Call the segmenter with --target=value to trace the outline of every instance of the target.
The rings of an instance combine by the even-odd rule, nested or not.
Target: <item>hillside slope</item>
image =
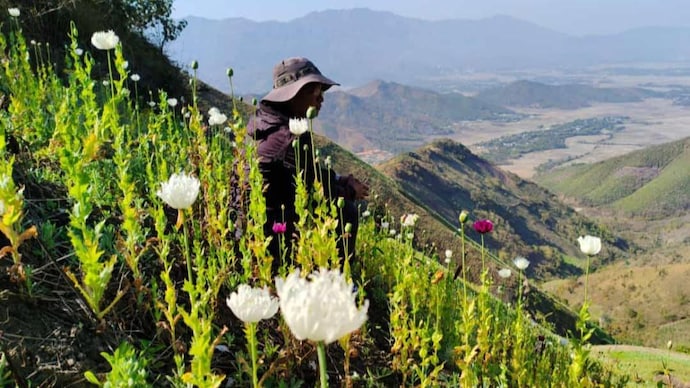
[[[513,174],[500,169],[483,159],[475,155],[462,145],[449,140],[439,140],[416,151],[401,156],[380,166],[380,170],[395,181],[414,201],[427,207],[448,224],[455,224],[460,210],[467,209],[481,218],[489,218],[497,224],[496,232],[488,243],[499,250],[499,256],[507,261],[518,255],[527,256],[535,265],[529,269],[536,276],[564,275],[576,270],[562,260],[568,257],[577,257],[581,255],[575,241],[579,235],[590,234],[602,236],[607,242],[608,249],[601,257],[601,261],[607,261],[627,250],[627,243],[560,202],[554,195],[533,183],[524,180]]]
[[[687,167],[690,163],[690,137],[678,141],[654,146],[590,165],[576,165],[560,168],[538,175],[534,180],[553,191],[581,202],[584,206],[602,206],[617,210],[629,215],[659,218],[684,212],[690,209],[690,171]]]

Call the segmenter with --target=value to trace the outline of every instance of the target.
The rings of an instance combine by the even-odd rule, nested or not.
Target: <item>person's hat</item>
[[[314,82],[322,83],[324,91],[334,85],[339,85],[339,84],[324,76],[312,62],[305,58],[301,57],[293,57],[283,60],[275,65],[273,71],[273,88],[262,100],[274,102],[285,102],[291,100],[299,91],[304,85]]]

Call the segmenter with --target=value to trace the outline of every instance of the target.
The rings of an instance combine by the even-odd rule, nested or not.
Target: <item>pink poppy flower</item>
[[[474,230],[481,234],[490,233],[493,229],[493,224],[490,220],[486,219],[482,219],[484,220],[478,220],[473,223],[473,226]]]
[[[276,222],[275,221],[272,227],[273,232],[277,234],[282,234],[286,232],[287,228],[286,223],[284,222],[282,223]]]

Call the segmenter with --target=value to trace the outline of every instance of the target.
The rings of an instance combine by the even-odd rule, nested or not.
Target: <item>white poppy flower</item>
[[[92,35],[91,40],[92,45],[101,50],[109,50],[115,48],[119,42],[119,37],[111,30],[107,31],[100,31],[96,32]]]
[[[20,12],[19,8],[8,8],[8,12],[10,16],[15,17],[19,17],[21,12]]]
[[[601,238],[587,235],[583,237],[582,236],[578,238],[578,241],[580,246],[580,250],[587,255],[595,255],[599,253],[601,249]]]
[[[83,49],[77,47],[76,49],[75,47],[75,54],[78,56],[82,56],[83,54]]]
[[[137,82],[141,80],[140,75],[139,75],[135,73],[130,76],[130,79],[135,82]]]
[[[448,249],[446,250],[445,251],[445,255],[446,259],[450,260],[452,258],[453,254],[452,250]]]
[[[299,136],[305,133],[309,130],[309,123],[307,119],[303,118],[291,118],[289,121],[289,128],[290,132],[297,136]]]
[[[366,211],[362,212],[362,217],[365,218],[370,216],[371,214],[369,210],[364,210]]]
[[[212,107],[209,111],[209,117],[208,121],[209,125],[213,126],[214,125],[220,125],[224,124],[227,120],[227,116],[225,114],[221,113],[219,109],[215,107]]]
[[[511,276],[512,272],[511,270],[507,268],[504,268],[498,271],[498,275],[502,278],[508,278]]]
[[[322,341],[326,344],[332,343],[347,334],[356,330],[367,320],[368,300],[358,309],[355,302],[357,295],[353,290],[352,286],[338,270],[328,270],[323,268],[309,276],[310,281],[300,277],[300,269],[288,275],[285,279],[276,277],[276,287],[280,302],[281,312],[288,326],[295,337],[300,340],[308,339],[317,342]]]
[[[178,100],[175,98],[169,98],[168,97],[167,102],[169,106],[174,108],[178,104]]]
[[[244,322],[249,323],[254,323],[264,319],[270,318],[277,313],[279,302],[277,298],[271,296],[267,287],[261,288],[253,288],[246,284],[241,284],[235,292],[231,293],[230,297],[226,299],[227,305],[238,318]]]
[[[519,256],[513,260],[514,264],[517,268],[521,270],[525,270],[529,265],[530,263],[526,258]]]
[[[418,214],[412,213],[410,214],[404,214],[401,218],[401,223],[403,227],[414,227],[417,222],[419,218]]]
[[[199,193],[200,183],[197,178],[182,173],[171,175],[167,182],[162,183],[161,188],[156,194],[171,207],[177,209],[185,209],[191,207]]]

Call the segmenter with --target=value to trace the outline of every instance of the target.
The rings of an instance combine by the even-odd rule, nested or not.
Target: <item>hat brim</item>
[[[334,85],[340,85],[340,84],[320,74],[309,74],[302,77],[296,81],[281,87],[272,89],[267,95],[262,98],[262,101],[279,102],[285,102],[290,100],[295,97],[301,88],[308,83],[318,82],[324,85],[324,91]]]

